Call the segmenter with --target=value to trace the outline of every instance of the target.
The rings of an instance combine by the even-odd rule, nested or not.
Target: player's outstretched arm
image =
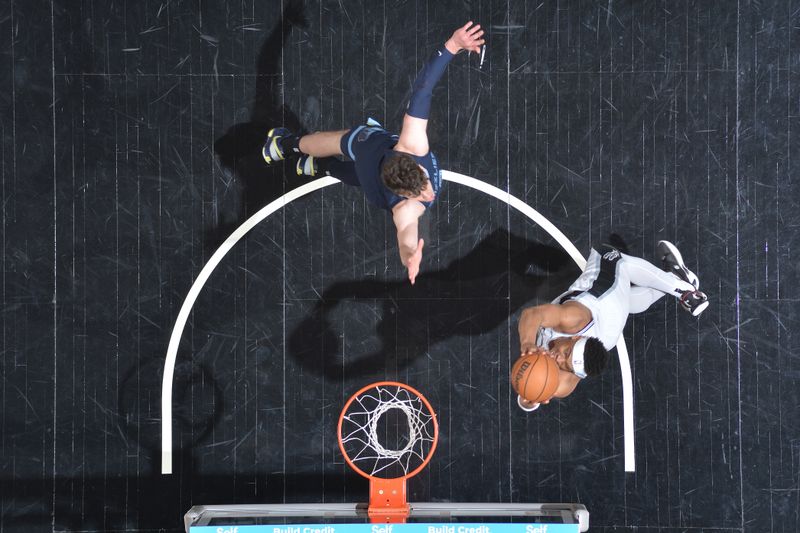
[[[397,232],[398,247],[400,252],[401,261],[408,270],[408,276],[412,286],[420,268],[424,240],[418,238],[418,219],[425,211],[424,205],[416,201],[407,200],[392,208],[393,219]]]
[[[471,21],[456,30],[443,46],[436,50],[432,57],[419,73],[414,83],[411,97],[407,111],[404,117],[403,124],[398,142],[394,149],[420,156],[427,154],[429,150],[427,135],[426,131],[433,89],[443,74],[451,59],[461,50],[479,53],[481,45],[485,42],[482,38],[484,33],[479,26]]]
[[[480,54],[480,47],[486,42],[482,37],[484,33],[479,24],[473,25],[473,21],[469,21],[463,26],[455,30],[452,36],[445,42],[445,47],[454,55],[463,50]]]

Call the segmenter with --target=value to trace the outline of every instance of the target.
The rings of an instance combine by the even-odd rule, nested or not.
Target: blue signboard
[[[194,526],[190,528],[190,533],[579,533],[579,524],[509,523],[417,523],[377,524],[365,523],[343,524],[299,524],[283,525],[279,524],[224,526]]]

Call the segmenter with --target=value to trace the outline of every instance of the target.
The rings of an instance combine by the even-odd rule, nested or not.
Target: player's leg
[[[302,137],[294,134],[286,128],[274,128],[268,132],[267,138],[262,148],[262,155],[267,163],[284,160],[292,154],[305,154],[317,157],[326,157],[338,155],[342,155],[341,146],[342,137],[351,130],[344,130],[316,132]]]
[[[351,161],[343,161],[334,157],[319,158],[308,155],[301,155],[298,159],[296,165],[296,174],[314,177],[323,176],[331,176],[339,179],[342,183],[353,186],[360,186],[355,169],[355,163]]]
[[[626,272],[632,284],[656,290],[679,299],[682,306],[696,316],[703,312],[709,305],[705,294],[696,289],[695,285],[671,272],[667,272],[640,258],[622,254],[620,265]]]
[[[640,313],[646,310],[654,303],[663,297],[665,293],[652,288],[636,286],[631,286],[629,294],[629,314],[635,314]]]
[[[622,254],[622,258],[620,261],[620,266],[625,269],[626,273],[632,284],[657,290],[663,293],[679,297],[683,292],[695,290],[695,287],[689,283],[668,272],[662,270],[645,260],[637,257]]]
[[[317,132],[301,137],[298,142],[300,151],[305,154],[319,158],[342,155],[341,146],[342,137],[351,130],[339,130],[337,131],[331,131]]]

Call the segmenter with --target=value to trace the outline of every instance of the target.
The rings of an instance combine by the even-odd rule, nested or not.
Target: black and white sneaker
[[[296,162],[296,174],[299,176],[307,176],[316,177],[320,171],[314,157],[309,155],[301,155]]]
[[[709,305],[708,299],[706,294],[698,290],[688,291],[683,292],[679,300],[681,307],[696,317],[700,315]]]
[[[699,289],[699,280],[697,276],[685,266],[682,256],[676,246],[665,240],[660,240],[657,246],[657,252],[662,262],[662,269],[673,274],[682,280],[692,285],[695,289]]]
[[[286,128],[279,127],[271,129],[268,133],[266,141],[262,147],[262,155],[266,163],[270,164],[274,162],[285,160],[286,155],[280,143],[282,137],[290,136],[292,132]]]

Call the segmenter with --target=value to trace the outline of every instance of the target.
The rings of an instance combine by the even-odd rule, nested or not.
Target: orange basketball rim
[[[406,481],[418,473],[430,462],[438,441],[438,424],[435,412],[426,398],[415,389],[402,383],[391,381],[382,381],[365,386],[350,397],[340,414],[337,430],[339,447],[348,465],[370,481],[370,500],[368,514],[372,522],[395,523],[404,523],[410,511],[406,498]]]

